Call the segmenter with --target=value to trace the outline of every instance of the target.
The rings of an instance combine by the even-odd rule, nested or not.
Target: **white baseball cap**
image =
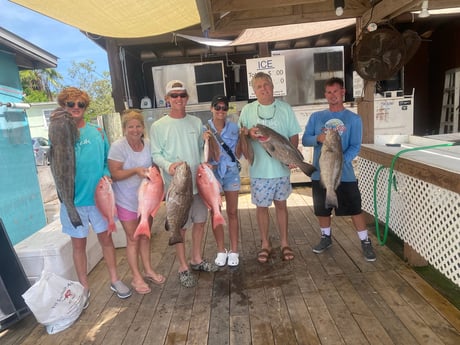
[[[185,85],[182,81],[178,80],[170,80],[166,85],[166,95],[167,95],[172,91],[186,91],[186,89]]]

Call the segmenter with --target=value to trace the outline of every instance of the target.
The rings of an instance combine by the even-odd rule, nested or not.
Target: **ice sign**
[[[248,59],[246,61],[247,72],[248,86],[248,93],[249,99],[254,99],[256,97],[251,84],[252,77],[258,72],[262,72],[266,73],[270,75],[273,81],[274,85],[274,96],[286,96],[286,84],[285,61],[285,56],[279,55],[280,56],[264,57],[266,58]]]

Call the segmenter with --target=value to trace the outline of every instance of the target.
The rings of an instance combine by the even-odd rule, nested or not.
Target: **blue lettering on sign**
[[[274,68],[273,64],[273,60],[262,60],[258,62],[258,65],[257,70],[263,70],[272,69]]]

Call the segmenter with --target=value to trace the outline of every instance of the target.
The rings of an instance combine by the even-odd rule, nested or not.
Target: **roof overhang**
[[[36,69],[53,68],[57,67],[57,57],[36,46],[14,34],[0,27],[0,49],[4,49],[16,55],[16,63],[19,69]]]

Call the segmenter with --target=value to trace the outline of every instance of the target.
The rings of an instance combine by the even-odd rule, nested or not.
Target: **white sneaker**
[[[220,267],[225,266],[227,262],[227,259],[228,253],[226,249],[225,252],[221,252],[217,254],[217,256],[215,260],[215,264]]]
[[[238,266],[239,264],[239,253],[230,252],[229,254],[228,252],[228,266]]]

